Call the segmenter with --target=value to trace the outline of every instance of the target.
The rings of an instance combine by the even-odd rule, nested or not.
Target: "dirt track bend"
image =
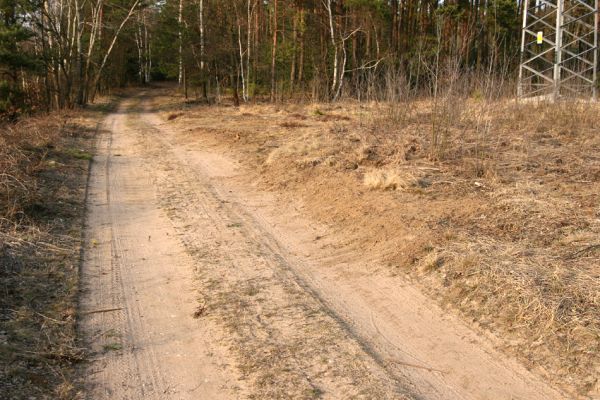
[[[331,267],[334,256],[313,240],[327,229],[307,222],[293,208],[280,204],[239,177],[240,168],[234,160],[183,141],[163,123],[145,95],[127,99],[104,121],[90,180],[85,255],[82,271],[81,330],[92,351],[91,362],[85,367],[86,397],[92,399],[341,398],[498,399],[559,399],[566,398],[515,362],[500,355],[487,340],[479,337],[457,319],[446,314],[415,289],[399,280],[359,272],[368,270],[346,260]],[[325,269],[318,260],[329,260]]]

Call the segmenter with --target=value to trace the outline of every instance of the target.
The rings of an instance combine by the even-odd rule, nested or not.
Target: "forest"
[[[0,111],[9,118],[23,112],[68,108],[92,102],[97,94],[108,92],[112,88],[163,80],[176,80],[187,95],[218,101],[221,95],[228,94],[237,102],[257,98],[279,101],[293,98],[326,101],[349,97],[361,100],[393,95],[399,90],[432,91],[441,77],[453,80],[459,75],[472,83],[465,86],[471,90],[474,77],[483,74],[511,77],[518,65],[521,4],[511,0],[454,0],[450,2],[431,0],[27,0],[2,0],[0,4]]]

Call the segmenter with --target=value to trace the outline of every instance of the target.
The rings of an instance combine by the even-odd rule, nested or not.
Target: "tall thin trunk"
[[[45,64],[45,73],[44,78],[45,82],[46,102],[46,107],[48,112],[53,106],[51,82],[50,69],[53,67],[48,56],[48,45],[46,37],[46,33],[47,17],[45,11],[47,8],[47,0],[43,0],[43,12],[41,17],[40,26],[40,32],[42,49],[42,53]]]
[[[298,70],[298,77],[297,81],[302,85],[303,80],[304,62],[304,45],[305,37],[304,32],[305,34],[304,19],[304,9],[300,9],[300,47],[299,51]]]
[[[82,16],[82,11],[83,5],[79,4],[78,0],[75,1],[76,11],[76,44],[77,48],[76,67],[77,72],[78,76],[77,81],[77,104],[83,105],[85,100],[84,97],[84,69],[82,41],[83,30],[83,26],[84,22]]]
[[[342,62],[340,67],[341,71],[339,79],[339,82],[333,100],[337,100],[339,98],[344,82],[344,71],[346,67],[347,57],[347,53],[345,45],[346,40],[342,40]]]
[[[244,95],[246,102],[249,98],[249,89],[248,87],[250,83],[250,65],[251,43],[251,24],[252,14],[254,10],[254,3],[251,10],[250,3],[251,5],[251,0],[247,0],[247,26],[246,55],[246,86]]]
[[[146,13],[145,9],[143,13],[144,35],[144,41],[145,45],[144,50],[145,54],[144,61],[145,66],[144,68],[145,76],[144,80],[146,84],[150,82],[151,65],[150,42],[150,36],[148,33],[148,29],[146,21]]]
[[[275,101],[276,93],[276,65],[277,43],[277,26],[278,28],[277,19],[278,19],[277,12],[278,0],[274,0],[273,16],[272,35],[272,43],[271,66],[271,89],[270,98],[271,102]]]
[[[293,20],[292,44],[292,57],[290,71],[290,96],[293,97],[294,91],[294,83],[296,72],[296,60],[297,58],[296,51],[298,35],[298,15],[294,15]]]
[[[88,98],[90,73],[93,51],[94,50],[96,41],[100,38],[102,25],[103,0],[99,0],[92,9],[91,31],[88,40],[88,47],[86,57],[86,61],[84,69],[83,88],[84,94],[83,102],[87,104]]]
[[[200,68],[203,73],[205,65],[204,59],[205,57],[204,26],[204,0],[199,0],[198,20],[199,22],[200,44]]]
[[[141,17],[138,14],[137,21],[137,29],[135,32],[135,39],[138,55],[138,79],[141,84],[146,83],[144,82],[145,76],[144,69],[145,65],[143,60],[144,56],[143,55],[145,46],[143,41]]]
[[[332,12],[332,0],[327,0],[326,8],[328,13],[329,20],[330,36],[332,45],[334,50],[333,69],[331,89],[331,93],[334,94],[336,93],[336,89],[338,82],[338,47],[337,43],[335,39],[334,24]]]
[[[247,103],[246,84],[244,70],[244,55],[242,47],[241,34],[241,24],[239,18],[238,20],[238,42],[240,62],[240,72],[242,87],[242,97],[245,103],[246,101]]]
[[[178,62],[179,66],[178,71],[178,85],[181,86],[183,77],[183,49],[182,30],[183,8],[183,0],[179,0],[178,21]]]

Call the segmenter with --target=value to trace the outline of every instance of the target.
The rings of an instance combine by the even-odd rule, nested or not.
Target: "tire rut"
[[[298,398],[312,398],[317,395],[339,398],[359,397],[366,398],[414,398],[398,377],[392,377],[384,363],[359,340],[341,318],[328,308],[313,289],[296,274],[276,240],[239,206],[224,199],[206,177],[188,166],[185,159],[163,138],[160,130],[143,117],[132,116],[131,125],[145,133],[140,139],[147,147],[146,153],[156,166],[157,182],[163,206],[168,212],[189,252],[196,258],[206,312],[216,323],[223,323],[231,336],[220,340],[237,351],[239,367],[246,379],[253,380],[257,398],[285,397]],[[144,109],[143,102],[137,109]]]

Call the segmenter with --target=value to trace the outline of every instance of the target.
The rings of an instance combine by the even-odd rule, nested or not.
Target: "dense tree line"
[[[0,0],[0,109],[6,113],[37,107],[49,109],[69,107],[90,102],[98,92],[111,87],[163,79],[176,79],[185,91],[207,99],[217,98],[225,93],[232,95],[236,101],[245,101],[258,96],[275,100],[296,96],[309,96],[323,100],[349,96],[363,98],[401,81],[412,88],[425,87],[440,74],[440,65],[449,65],[459,71],[507,71],[515,66],[518,53],[520,4],[512,0],[214,0]]]

